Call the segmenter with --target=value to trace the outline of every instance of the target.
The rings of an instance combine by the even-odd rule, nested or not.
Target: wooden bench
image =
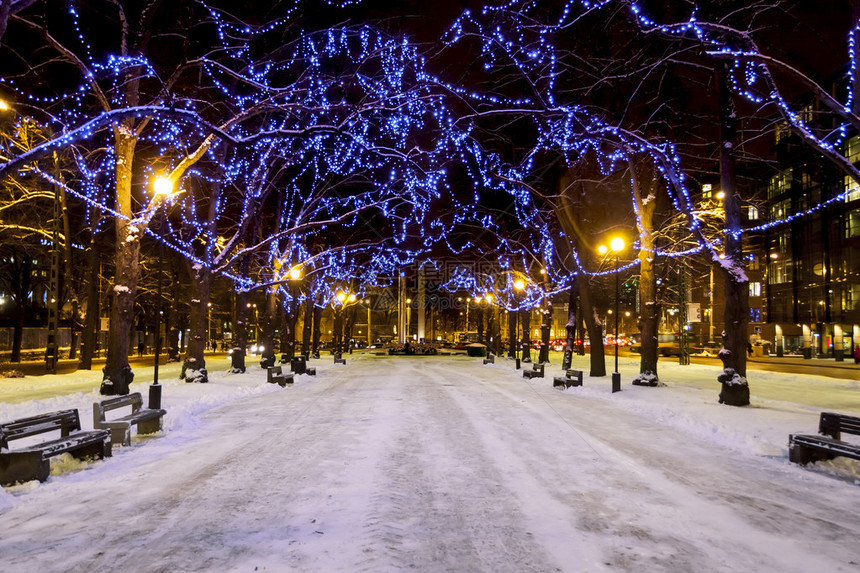
[[[494,356],[493,354],[489,354],[486,358],[483,359],[483,363],[484,365],[489,364],[494,364]]]
[[[802,465],[812,462],[831,459],[837,456],[844,456],[860,461],[860,445],[847,442],[841,440],[842,433],[860,436],[860,417],[827,412],[822,412],[820,416],[819,429],[819,435],[812,435],[794,434],[789,436],[789,460]]]
[[[569,368],[566,372],[564,377],[553,377],[553,386],[558,387],[562,386],[566,388],[574,386],[575,387],[584,385],[582,379],[584,373],[580,370],[570,370]]]
[[[523,377],[530,379],[535,377],[544,378],[544,363],[539,364],[535,363],[533,366],[532,370],[523,370]]]
[[[72,409],[19,419],[8,423],[0,424],[0,485],[11,485],[18,482],[36,479],[43,483],[48,477],[50,472],[49,458],[64,453],[69,453],[80,460],[89,457],[103,458],[112,456],[111,432],[104,429],[81,431],[79,415],[77,409]],[[61,437],[24,447],[18,450],[11,451],[8,444],[12,441],[46,433],[59,430]]]
[[[334,363],[337,364],[346,364],[346,359],[342,358],[342,354],[338,353],[334,355]]]
[[[294,380],[294,373],[288,373],[284,374],[280,365],[276,366],[267,367],[267,382],[272,384],[276,383],[283,387],[284,387],[288,384],[292,384]]]
[[[131,446],[131,426],[136,425],[138,429],[138,434],[146,434],[155,433],[162,430],[162,418],[167,412],[163,409],[142,408],[142,394],[138,392],[120,396],[93,403],[93,424],[96,429],[110,429],[112,442],[126,446]],[[126,407],[131,407],[131,413],[127,415],[111,420],[106,419],[107,412]]]

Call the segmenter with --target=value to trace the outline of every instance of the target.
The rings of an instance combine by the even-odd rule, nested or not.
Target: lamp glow
[[[170,195],[173,193],[174,185],[173,181],[171,178],[163,176],[158,176],[153,183],[153,189],[156,195]]]

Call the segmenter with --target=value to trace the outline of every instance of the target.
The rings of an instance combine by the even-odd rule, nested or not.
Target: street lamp
[[[157,272],[156,331],[155,336],[154,376],[149,396],[149,408],[160,408],[161,390],[158,379],[159,369],[159,362],[162,345],[161,329],[163,321],[162,316],[162,270],[163,266],[166,213],[166,203],[174,195],[174,182],[170,177],[160,176],[153,181],[153,189],[155,198],[159,200],[162,213],[159,236],[159,250]]]
[[[619,254],[626,246],[624,239],[620,237],[616,237],[611,240],[608,248],[604,245],[598,246],[598,252],[602,255],[606,255],[611,250],[615,255],[615,336],[615,373],[618,373],[618,347],[619,311]]]
[[[518,307],[519,299],[519,292],[525,289],[525,282],[521,279],[517,279],[513,285],[515,290],[514,294],[515,310],[515,326],[514,337],[515,351],[514,356],[517,361],[519,361],[520,344],[519,337],[519,319],[520,311]],[[519,367],[519,362],[517,362],[517,367]]]
[[[405,334],[405,338],[408,340],[411,336],[411,307],[412,299],[407,297],[406,301],[406,313]]]

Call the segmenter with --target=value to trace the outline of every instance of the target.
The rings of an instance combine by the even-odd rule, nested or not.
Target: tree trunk
[[[332,337],[333,347],[333,353],[337,354],[342,352],[343,313],[343,306],[336,303],[333,307],[333,333]]]
[[[531,348],[530,329],[531,309],[524,309],[521,311],[522,333],[522,361],[525,363],[531,363]]]
[[[727,63],[717,70],[720,93],[721,127],[720,178],[724,199],[726,222],[725,243],[726,247],[725,260],[720,266],[723,272],[725,288],[725,305],[723,341],[723,349],[719,352],[725,370],[718,378],[722,385],[719,402],[742,407],[749,404],[749,388],[746,376],[747,323],[749,318],[748,299],[748,279],[744,271],[741,233],[740,202],[736,183],[734,150],[736,146],[736,112],[727,81]]]
[[[208,383],[208,378],[205,359],[205,350],[208,343],[207,331],[208,323],[208,315],[212,275],[210,270],[197,263],[192,264],[189,260],[190,293],[191,297],[190,304],[189,339],[180,377],[187,382]]]
[[[640,372],[632,381],[633,385],[652,386],[659,385],[658,370],[658,334],[659,306],[657,302],[657,289],[654,260],[656,256],[654,247],[653,218],[656,206],[656,179],[651,165],[643,160],[637,164],[630,160],[630,169],[633,174],[633,195],[639,217],[638,218],[640,247],[638,257],[640,265],[639,291],[641,310],[639,322],[641,343]]]
[[[15,363],[20,363],[21,361],[22,342],[24,325],[25,309],[24,304],[20,301],[16,301],[16,306],[14,314],[14,319],[13,342],[11,352],[10,362]]]
[[[566,326],[566,340],[562,363],[562,369],[567,370],[572,368],[572,360],[576,338],[577,325],[579,318],[576,312],[577,307],[576,303],[577,295],[577,289],[579,282],[579,278],[576,278],[569,289],[568,304],[568,318]]]
[[[171,275],[171,290],[170,303],[165,307],[164,326],[167,337],[166,345],[167,347],[168,362],[180,362],[180,322],[179,318],[181,313],[180,304],[180,282],[179,273],[174,271]]]
[[[297,301],[294,300],[290,307],[290,312],[286,314],[285,318],[286,328],[286,347],[285,351],[288,357],[292,359],[296,356],[297,344],[297,330],[299,314],[301,310],[301,308]]]
[[[517,319],[517,311],[511,310],[507,312],[508,322],[508,350],[507,348],[508,355],[507,357],[511,359],[515,358],[517,341],[517,327],[516,323]]]
[[[128,362],[130,337],[133,328],[134,310],[134,301],[139,275],[139,248],[142,229],[131,222],[133,213],[131,202],[132,165],[137,141],[132,125],[133,121],[129,120],[114,128],[116,161],[116,209],[121,217],[116,217],[115,279],[112,291],[112,301],[106,363],[103,369],[103,379],[100,391],[103,395],[127,395],[134,376]]]
[[[63,277],[65,286],[69,293],[68,297],[71,304],[70,335],[70,342],[69,359],[75,359],[77,355],[78,341],[80,330],[80,298],[79,294],[80,288],[80,275],[73,272],[73,255],[71,230],[65,186],[59,186],[59,194],[60,198],[64,239],[64,256],[65,260]]]
[[[358,308],[355,304],[350,309],[346,311],[346,316],[343,323],[343,337],[344,351],[348,352],[352,355],[352,327],[355,323],[355,309]]]
[[[261,339],[264,348],[261,354],[261,367],[267,367],[274,366],[276,362],[275,355],[274,333],[277,322],[277,307],[279,303],[278,293],[277,289],[270,289],[267,293],[266,300],[264,323]]]
[[[99,268],[99,255],[96,245],[96,236],[93,232],[86,255],[87,265],[87,305],[83,330],[82,350],[78,368],[88,370],[92,369],[92,361],[99,328],[100,285]]]
[[[312,344],[312,354],[313,358],[320,358],[320,343],[321,329],[320,331],[322,314],[323,309],[315,304],[313,306],[313,321]]]
[[[546,307],[541,309],[541,346],[539,354],[539,363],[549,363],[549,355],[553,313],[553,308],[551,300],[551,297],[547,297],[547,302]]]
[[[583,276],[581,281],[578,277],[579,287],[579,298],[581,305],[581,310],[589,337],[590,345],[590,376],[595,377],[606,376],[605,355],[603,340],[603,325],[596,313],[592,302],[588,278]]]
[[[478,343],[484,343],[484,333],[483,314],[483,310],[480,305],[482,303],[476,303],[474,315],[475,315]]]
[[[302,341],[301,354],[306,357],[309,357],[311,339],[313,328],[313,310],[314,306],[312,297],[308,296],[305,302],[304,308]]]
[[[248,341],[247,326],[247,322],[250,311],[247,305],[250,298],[248,292],[241,291],[236,294],[236,312],[235,321],[233,325],[233,334],[231,360],[231,372],[236,373],[244,373],[246,370],[245,357],[245,351]],[[240,265],[243,270],[247,270],[246,260]]]

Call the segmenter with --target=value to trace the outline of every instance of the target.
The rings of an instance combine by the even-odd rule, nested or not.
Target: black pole
[[[161,328],[162,300],[162,278],[163,256],[164,251],[163,246],[165,227],[166,210],[163,206],[160,227],[159,253],[157,271],[157,290],[156,313],[155,353],[154,368],[153,386],[158,386],[159,363],[159,359],[161,351],[161,339],[160,332]]]
[[[618,372],[618,341],[619,319],[619,277],[618,266],[619,258],[616,252],[615,271],[615,372]]]

